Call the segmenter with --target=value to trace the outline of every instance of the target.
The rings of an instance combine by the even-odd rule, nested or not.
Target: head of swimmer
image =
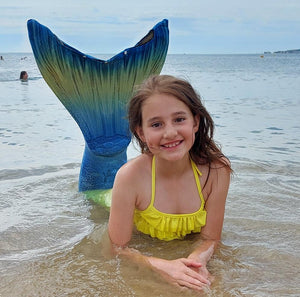
[[[20,80],[25,81],[29,80],[28,79],[28,73],[25,71],[21,71],[20,76]]]

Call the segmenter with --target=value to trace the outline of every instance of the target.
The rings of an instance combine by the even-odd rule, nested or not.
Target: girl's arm
[[[149,267],[160,274],[168,281],[179,286],[183,286],[197,290],[201,290],[205,286],[210,284],[207,278],[204,277],[195,270],[201,267],[201,263],[192,259],[182,258],[181,259],[169,260],[153,257],[149,257],[140,253],[136,250],[129,248],[127,245],[131,239],[133,226],[133,219],[137,196],[136,190],[139,186],[139,181],[137,181],[137,177],[132,174],[131,165],[128,169],[126,165],[120,169],[115,179],[115,182],[112,194],[112,205],[111,205],[108,229],[109,236],[112,244],[112,251],[116,254],[125,256],[135,262]]]
[[[127,245],[131,239],[133,226],[133,219],[136,201],[137,194],[135,190],[136,188],[132,181],[135,181],[131,177],[132,172],[130,164],[125,164],[118,172],[116,176],[112,192],[112,199],[108,227],[109,236],[112,243],[118,246],[122,247]]]
[[[203,275],[204,277],[209,278],[209,273],[206,266],[213,254],[220,241],[223,225],[225,209],[225,204],[230,182],[230,170],[226,167],[219,167],[211,170],[211,183],[210,192],[206,201],[205,208],[207,212],[207,216],[206,225],[202,228],[201,233],[201,240],[199,240],[194,251],[190,254],[188,258],[196,261],[202,264],[201,268],[199,269],[199,273]]]

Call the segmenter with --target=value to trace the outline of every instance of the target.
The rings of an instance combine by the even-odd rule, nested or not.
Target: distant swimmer
[[[4,60],[3,56],[0,56],[0,60]]]
[[[20,80],[25,81],[29,80],[28,79],[28,73],[25,71],[21,71],[20,76]]]

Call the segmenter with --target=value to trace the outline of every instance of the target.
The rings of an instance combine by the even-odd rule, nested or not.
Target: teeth
[[[180,142],[179,141],[177,142],[172,144],[164,145],[165,147],[169,148],[177,146]]]

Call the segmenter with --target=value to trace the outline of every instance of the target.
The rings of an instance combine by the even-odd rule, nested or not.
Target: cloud
[[[279,1],[267,0],[263,1],[255,0],[250,1],[236,0],[221,1],[217,0],[206,1],[202,0],[154,0],[150,1],[136,0],[123,1],[119,0],[102,1],[96,0],[53,0],[45,2],[38,0],[29,0],[25,1],[11,0],[0,5],[0,43],[14,48],[24,47],[30,51],[27,35],[26,21],[32,17],[45,25],[67,43],[85,52],[105,51],[115,53],[134,44],[158,22],[165,18],[169,19],[170,35],[170,50],[174,52],[217,52],[221,50],[228,52],[234,52],[238,49],[247,53],[246,45],[250,45],[249,50],[256,44],[258,50],[266,47],[268,43],[274,45],[274,50],[288,46],[299,47],[298,43],[300,28],[300,0]],[[245,44],[234,44],[242,41]],[[4,39],[9,43],[5,44]]]

